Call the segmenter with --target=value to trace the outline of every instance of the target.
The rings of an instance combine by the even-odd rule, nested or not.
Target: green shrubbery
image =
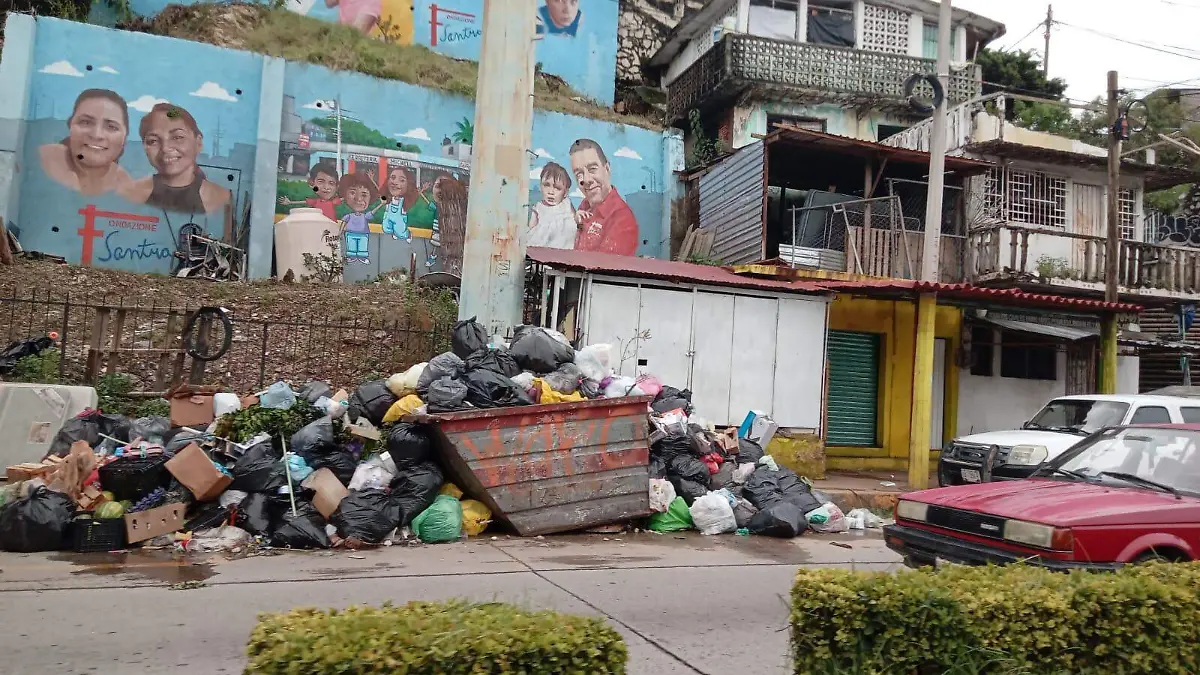
[[[353,607],[343,611],[294,610],[289,613],[261,615],[249,641],[247,673],[271,675],[313,673],[391,673],[397,675],[477,675],[523,673],[530,675],[623,675],[628,652],[620,635],[599,619],[571,616],[549,611],[530,612],[500,603],[483,604],[414,602],[403,606]]]
[[[1200,563],[1133,565],[1114,573],[1057,573],[1029,566],[987,567],[957,567],[935,571],[908,571],[894,575],[832,570],[800,571],[792,591],[791,634],[795,673],[829,674],[991,673],[1007,675],[1029,674],[1200,673]]]

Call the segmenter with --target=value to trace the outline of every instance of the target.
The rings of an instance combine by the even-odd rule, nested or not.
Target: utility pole
[[[921,281],[939,282],[940,235],[944,187],[945,159],[947,148],[947,124],[946,120],[948,104],[952,6],[950,0],[941,0],[938,30],[937,76],[941,82],[943,90],[946,94],[935,108],[931,133],[929,175],[923,244],[921,275]]]
[[[477,317],[493,338],[506,336],[521,321],[524,283],[524,245],[521,234],[528,221],[529,183],[529,151],[532,141],[536,0],[485,0],[483,15],[483,31],[474,119],[475,127],[459,309],[459,319]]]
[[[1119,214],[1119,194],[1122,129],[1120,122],[1118,76],[1117,71],[1108,71],[1108,107],[1109,137],[1107,201],[1107,231],[1105,253],[1105,300],[1116,303],[1119,299],[1118,277],[1120,233]],[[1101,336],[1101,361],[1099,389],[1102,394],[1116,394],[1116,374],[1118,355],[1117,343],[1118,331],[1116,314],[1110,312],[1103,317]]]
[[[1053,22],[1052,5],[1048,5],[1047,13],[1045,23],[1045,29],[1044,36],[1045,44],[1043,58],[1043,74],[1048,77],[1048,72],[1050,52],[1050,47],[1051,29]]]

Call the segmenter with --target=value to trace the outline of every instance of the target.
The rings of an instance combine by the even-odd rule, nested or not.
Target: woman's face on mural
[[[346,192],[345,199],[347,206],[355,212],[365,212],[370,208],[371,196],[371,192],[368,188],[359,186],[349,188]]]
[[[546,0],[546,4],[551,20],[560,28],[569,26],[573,23],[578,13],[579,0]]]
[[[195,173],[196,159],[202,148],[202,137],[194,133],[182,117],[161,112],[153,114],[149,130],[143,140],[144,148],[150,163],[161,176],[168,179],[178,177],[190,178]]]
[[[444,176],[441,176],[436,179],[433,184],[432,189],[432,193],[435,200],[440,200],[442,197],[442,187]]]
[[[550,206],[554,206],[562,202],[566,195],[566,187],[552,178],[548,177],[541,180],[541,191],[544,202]]]
[[[390,173],[388,181],[388,187],[391,196],[395,198],[403,197],[409,188],[408,178],[405,172],[401,170],[397,170]]]
[[[68,146],[72,156],[79,165],[91,168],[99,168],[115,163],[123,152],[127,135],[127,130],[121,108],[113,101],[97,97],[81,101],[69,122]]]

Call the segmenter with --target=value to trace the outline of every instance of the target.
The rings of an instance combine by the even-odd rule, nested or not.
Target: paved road
[[[328,607],[462,597],[604,616],[626,636],[632,675],[759,673],[786,673],[786,600],[791,577],[799,567],[834,566],[873,570],[895,570],[899,561],[875,532],[842,535],[807,535],[792,542],[755,537],[646,534],[554,536],[543,539],[489,538],[439,546],[383,548],[375,551],[290,553],[231,560],[216,556],[178,560],[163,551],[120,554],[0,554],[1,671],[14,675],[31,673],[239,673],[244,665],[243,649],[257,613],[306,606]],[[203,581],[204,587],[176,590],[169,587],[183,581]]]

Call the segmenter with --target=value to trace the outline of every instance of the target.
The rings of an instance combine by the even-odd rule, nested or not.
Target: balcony
[[[689,110],[735,96],[749,89],[758,89],[762,95],[781,100],[826,101],[888,109],[909,109],[903,89],[904,81],[914,73],[935,75],[936,60],[907,56],[731,33],[726,35],[668,86],[668,119],[675,124],[685,120]],[[981,94],[981,72],[978,66],[970,64],[952,69],[948,97],[951,104],[964,102]],[[922,85],[916,93],[929,97],[928,85]]]
[[[999,282],[1049,285],[1061,290],[1103,292],[1105,283],[1105,238],[1050,229],[1006,224],[998,224],[975,229],[967,236],[967,281],[980,285]],[[1122,239],[1118,245],[1118,283],[1121,293],[1161,299],[1182,299],[1200,292],[1200,249],[1167,246]]]

